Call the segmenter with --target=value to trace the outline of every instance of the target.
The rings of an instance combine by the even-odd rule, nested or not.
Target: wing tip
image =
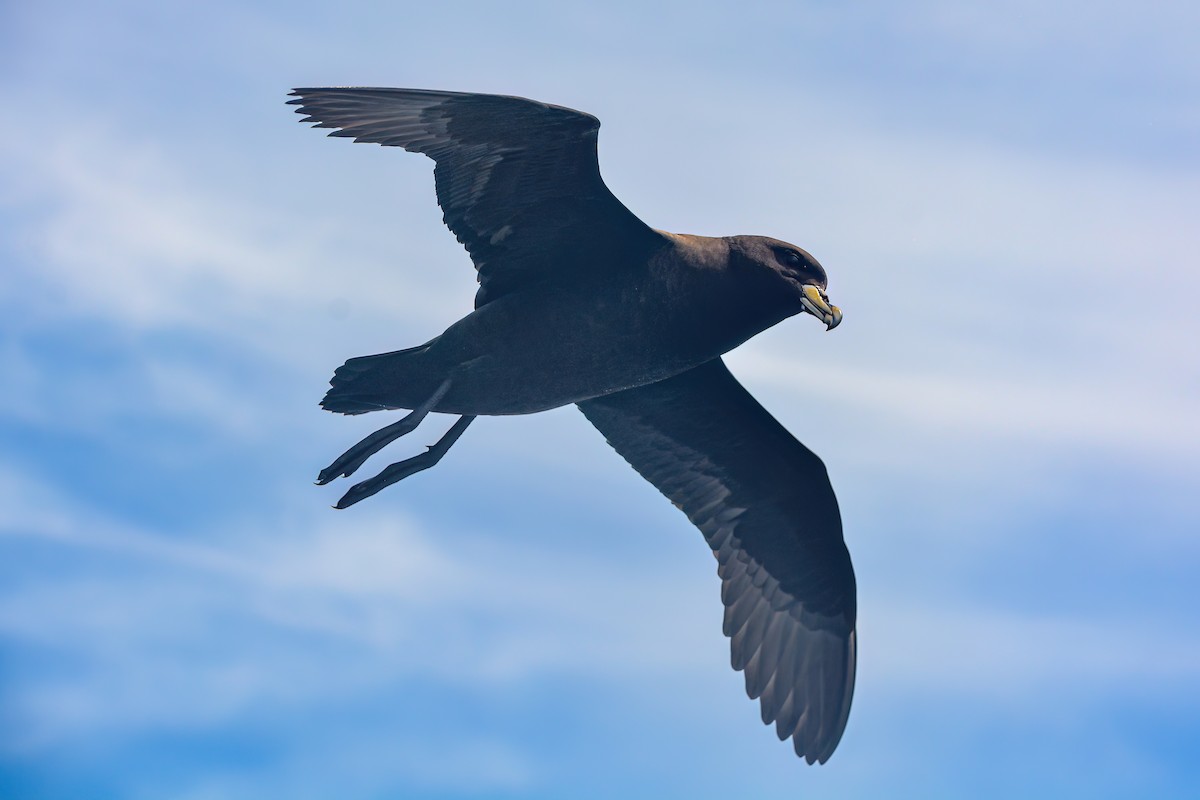
[[[832,724],[825,730],[812,737],[803,739],[799,736],[801,729],[795,731],[792,738],[796,754],[805,759],[809,765],[816,763],[823,765],[827,762],[839,745],[845,732],[852,703],[856,678],[857,644],[856,628],[851,628],[845,643],[844,657],[846,662],[840,687],[841,695],[836,716],[832,717]]]
[[[765,725],[777,724],[775,732],[780,741],[791,739],[795,754],[810,765],[826,763],[839,745],[846,729],[853,696],[856,673],[856,630],[852,627],[842,641],[840,657],[842,667],[834,670],[836,677],[828,674],[805,687],[800,683],[782,694],[786,699],[780,704],[775,689],[779,672],[775,669],[760,688],[761,677],[752,681],[752,672],[761,672],[755,665],[762,650],[761,646],[743,669],[749,697],[760,701],[761,718]],[[803,704],[803,710],[788,711],[796,701]],[[809,647],[818,646],[810,641]]]

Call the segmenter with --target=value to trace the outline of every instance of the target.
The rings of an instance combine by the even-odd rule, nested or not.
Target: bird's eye
[[[778,259],[785,265],[793,267],[798,267],[802,265],[803,261],[799,254],[794,251],[783,251],[778,254]]]

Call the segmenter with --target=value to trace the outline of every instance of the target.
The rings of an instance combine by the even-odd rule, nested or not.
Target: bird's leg
[[[316,481],[317,485],[324,485],[341,476],[350,476],[371,456],[390,443],[414,430],[449,390],[451,383],[449,379],[441,384],[432,396],[400,420],[375,432],[354,445],[335,460],[332,464],[321,471]]]
[[[461,416],[436,444],[428,447],[427,452],[390,465],[376,476],[353,486],[338,502],[334,508],[344,509],[407,477],[436,465],[473,420],[475,416]]]

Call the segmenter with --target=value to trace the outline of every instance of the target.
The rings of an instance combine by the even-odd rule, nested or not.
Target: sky
[[[840,798],[1179,797],[1200,795],[1200,508],[1198,201],[1200,197],[1200,12],[1194,2],[612,3],[47,3],[0,4],[0,412],[0,796],[18,798]],[[729,662],[714,561],[694,527],[611,450],[575,409],[477,421],[441,464],[345,512],[330,510],[344,486],[313,487],[316,473],[349,445],[397,416],[335,417],[316,406],[335,367],[348,357],[421,344],[470,309],[475,287],[469,259],[441,224],[427,158],[323,137],[284,105],[292,86],[404,86],[516,94],[581,109],[601,118],[600,165],[612,191],[653,227],[696,234],[763,233],[800,244],[823,263],[845,322],[831,334],[809,317],[784,321],[727,356],[732,370],[775,416],[825,460],[838,493],[859,584],[859,675],[848,730],[829,764],[808,768],[764,726]],[[364,475],[435,441],[442,418],[374,458]]]

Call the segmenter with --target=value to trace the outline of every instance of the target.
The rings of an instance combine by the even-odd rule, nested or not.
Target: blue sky
[[[1189,3],[747,3],[699,8],[683,3],[338,4],[8,3],[0,13],[0,375],[0,795],[24,798],[499,797],[1179,797],[1200,793],[1200,587],[1200,434],[1195,210],[1200,188],[1200,13]],[[602,119],[601,167],[616,195],[654,227],[699,234],[764,233],[799,243],[823,262],[846,322],[828,336],[810,319],[788,320],[730,355],[731,368],[779,419],[826,460],[840,497],[860,585],[860,675],[848,732],[827,766],[807,768],[763,726],[728,663],[714,563],[695,529],[615,455],[574,409],[477,422],[441,465],[344,513],[330,510],[341,489],[311,486],[318,469],[386,419],[333,417],[316,407],[331,371],[347,357],[422,343],[471,308],[471,264],[441,223],[426,158],[330,139],[296,123],[284,93],[306,85],[391,85],[514,93],[587,110]]]

